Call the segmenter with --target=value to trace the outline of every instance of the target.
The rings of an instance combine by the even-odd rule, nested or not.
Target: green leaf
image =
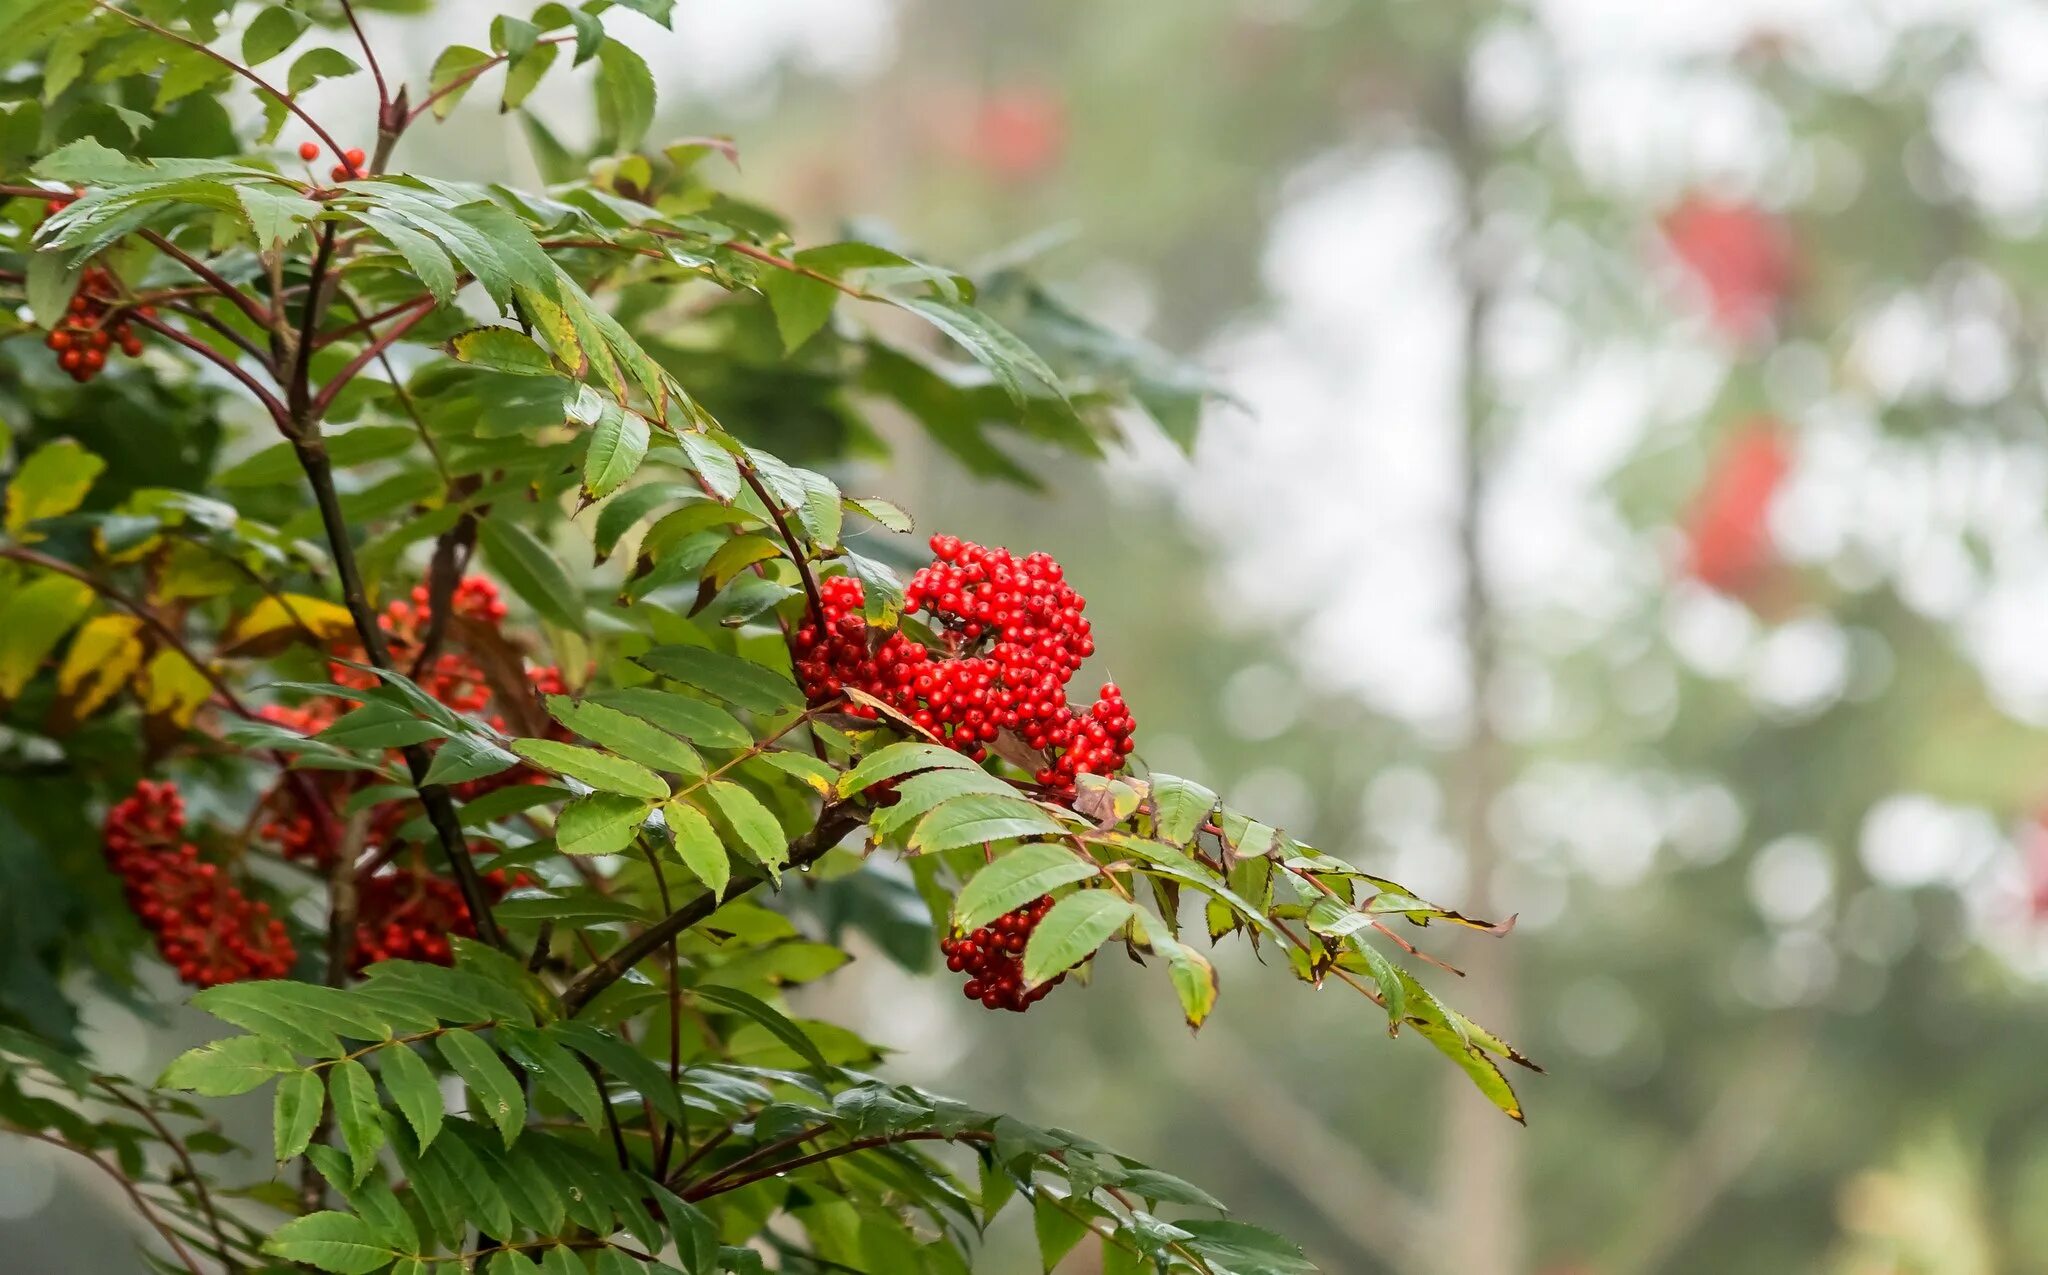
[[[606,38],[597,51],[599,69],[597,84],[600,131],[607,140],[606,149],[623,151],[635,149],[644,138],[654,114],[656,95],[655,81],[644,60],[629,47],[615,39]]]
[[[440,304],[446,305],[452,300],[457,280],[457,272],[448,251],[433,237],[423,233],[395,216],[366,209],[356,214],[360,221],[388,243],[403,257],[407,266]]]
[[[726,701],[757,712],[776,712],[802,705],[803,697],[793,680],[779,672],[742,658],[694,646],[661,646],[636,656],[633,661],[647,670],[698,689]]]
[[[898,627],[905,598],[903,584],[887,565],[864,555],[849,551],[844,554],[844,560],[863,583],[863,615],[870,625],[888,628]]]
[[[597,500],[615,491],[637,471],[645,457],[650,439],[649,422],[637,412],[606,400],[596,426],[592,429],[583,467],[582,489],[586,499]]]
[[[895,802],[877,811],[870,824],[877,836],[892,837],[900,830],[909,826],[942,803],[970,793],[977,793],[1003,797],[1014,797],[1014,791],[1007,782],[976,767],[965,770],[938,770],[925,772],[901,781]]]
[[[472,1098],[471,1113],[491,1120],[498,1128],[506,1146],[510,1147],[518,1137],[526,1118],[525,1098],[517,1079],[489,1045],[467,1029],[444,1033],[438,1040],[439,1051],[468,1087]]]
[[[1175,846],[1185,846],[1215,807],[1216,793],[1202,785],[1175,776],[1156,773],[1151,778],[1151,793],[1156,812],[1155,836],[1159,840]]]
[[[1085,1200],[1057,1197],[1041,1185],[1033,1194],[1033,1220],[1043,1271],[1050,1273],[1092,1229],[1086,1219],[1098,1211]]]
[[[391,1263],[398,1255],[395,1249],[380,1241],[367,1222],[351,1214],[329,1211],[309,1214],[289,1221],[272,1234],[263,1246],[264,1252],[288,1261],[304,1263],[336,1275],[366,1275]]]
[[[750,854],[766,868],[773,879],[779,881],[780,870],[788,861],[787,838],[778,820],[749,790],[735,782],[721,779],[709,782],[706,789],[710,801],[731,826]]]
[[[1142,934],[1158,954],[1168,962],[1169,974],[1189,1026],[1198,1029],[1213,1010],[1219,991],[1219,980],[1213,964],[1198,952],[1178,941],[1164,920],[1147,910],[1139,909],[1138,918]]]
[[[624,535],[656,509],[667,504],[697,498],[700,494],[694,485],[677,482],[650,482],[620,492],[604,504],[598,514],[593,538],[599,560],[608,558]]]
[[[969,352],[1020,405],[1034,386],[1064,400],[1066,394],[1054,372],[1040,357],[1013,334],[981,312],[966,304],[932,297],[897,298],[894,303],[925,318]]]
[[[762,535],[750,534],[734,538],[721,545],[703,567],[701,574],[714,590],[722,589],[743,571],[754,565],[783,555],[785,549],[778,541]]]
[[[318,1073],[309,1070],[292,1073],[281,1078],[274,1094],[273,1117],[274,1159],[280,1163],[294,1159],[304,1152],[317,1128],[325,1106],[325,1091]]]
[[[563,696],[548,696],[546,702],[549,713],[575,733],[623,757],[656,770],[693,775],[704,772],[702,758],[680,739],[629,713],[591,700],[575,701]]]
[[[562,1245],[556,1245],[545,1254],[541,1262],[542,1275],[588,1275],[586,1269],[572,1249]]]
[[[542,1268],[526,1255],[514,1249],[501,1249],[490,1259],[486,1275],[541,1275]]]
[[[919,741],[906,741],[891,744],[865,757],[854,767],[841,776],[838,786],[840,796],[850,796],[874,784],[916,771],[936,769],[979,770],[978,764],[960,752],[939,744]]]
[[[546,620],[578,633],[586,632],[583,601],[563,564],[527,529],[499,518],[486,518],[479,524],[479,540],[493,569],[516,594]]]
[[[435,753],[422,783],[426,785],[449,785],[463,783],[497,774],[518,764],[519,760],[514,754],[479,736],[460,735],[448,739]]]
[[[961,891],[954,906],[957,923],[962,929],[973,930],[1061,885],[1100,875],[1099,867],[1066,845],[1041,842],[1021,846],[1004,854],[977,872]]]
[[[829,283],[792,270],[769,268],[762,271],[757,284],[770,303],[786,352],[793,352],[824,326],[829,319],[840,291]]]
[[[266,8],[253,19],[246,30],[241,45],[243,62],[250,67],[257,66],[281,53],[299,38],[311,21],[290,6],[279,4]]]
[[[538,766],[578,780],[597,790],[656,801],[667,799],[670,794],[669,785],[646,767],[598,750],[542,739],[520,739],[512,741],[512,750]]]
[[[236,187],[236,194],[260,252],[269,252],[289,245],[309,222],[317,206],[298,194],[284,192],[274,188],[250,184]]]
[[[330,1072],[328,1087],[336,1127],[340,1130],[348,1152],[356,1182],[361,1182],[375,1166],[378,1151],[385,1144],[385,1130],[379,1114],[375,1082],[367,1068],[358,1060],[351,1058],[338,1063]]]
[[[511,59],[508,65],[501,100],[500,112],[509,112],[520,106],[553,66],[559,54],[559,45],[539,44],[529,50]]]
[[[714,899],[722,899],[731,875],[729,855],[705,813],[686,803],[672,802],[665,809],[668,824],[674,836],[676,853],[686,868],[712,892]]]
[[[371,1175],[358,1182],[348,1158],[331,1146],[316,1145],[308,1149],[308,1157],[330,1185],[342,1194],[351,1208],[369,1224],[376,1238],[403,1251],[417,1251],[421,1246],[418,1226],[380,1175]]]
[[[446,737],[449,732],[442,726],[415,716],[397,705],[381,700],[371,700],[340,718],[314,738],[339,748],[360,751],[389,749]]]
[[[587,1023],[571,1020],[550,1025],[549,1033],[562,1044],[589,1059],[603,1073],[633,1088],[664,1117],[678,1124],[685,1123],[683,1110],[667,1070],[626,1042]]]
[[[845,499],[845,505],[869,518],[890,531],[900,533],[914,532],[914,521],[910,515],[892,502],[871,497]]]
[[[330,46],[320,46],[309,50],[294,61],[287,75],[286,86],[287,92],[294,95],[302,93],[323,79],[346,77],[362,69],[351,57]]]
[[[1072,967],[1091,954],[1132,919],[1138,910],[1128,900],[1108,890],[1080,890],[1062,899],[1039,921],[1024,952],[1023,975],[1027,984],[1035,986]]]
[[[730,502],[739,492],[741,485],[738,463],[732,454],[703,434],[685,430],[678,433],[676,440],[683,450],[691,468],[700,474],[709,488],[720,500]]]
[[[470,73],[494,60],[492,54],[468,46],[452,45],[442,50],[430,71],[430,86],[434,96],[432,108],[436,118],[445,119],[467,92],[476,77]]]
[[[722,749],[743,748],[753,743],[752,737],[736,718],[722,709],[695,698],[649,687],[638,687],[606,692],[592,698],[595,702],[623,711],[691,741],[701,747]]]
[[[813,1068],[821,1072],[830,1072],[830,1066],[815,1044],[798,1025],[762,1000],[738,989],[714,984],[704,984],[694,988],[694,995],[700,1003],[708,1003],[750,1018],[787,1045]]]
[[[419,1147],[424,1150],[432,1144],[441,1127],[445,1112],[438,1081],[423,1059],[408,1045],[397,1045],[380,1052],[380,1074],[386,1089],[414,1132]]]
[[[594,1131],[601,1131],[605,1125],[602,1099],[596,1084],[583,1064],[552,1037],[533,1029],[501,1025],[495,1030],[498,1042],[510,1056],[530,1073],[541,1090],[551,1095],[579,1117]]]
[[[1188,1245],[1214,1265],[1247,1275],[1314,1275],[1318,1268],[1304,1256],[1297,1245],[1271,1232],[1249,1224],[1223,1219],[1186,1219],[1174,1223],[1189,1236]]]
[[[192,997],[191,1005],[256,1035],[275,1041],[293,1052],[319,1058],[337,1058],[345,1051],[330,1024],[298,1007],[300,985],[282,980],[227,984],[203,990]]]
[[[945,803],[925,818],[909,838],[909,846],[913,851],[932,852],[997,841],[1059,834],[1063,828],[1036,804],[1017,797],[987,796],[976,794]]]
[[[551,355],[535,341],[516,329],[498,326],[485,326],[468,329],[450,338],[445,347],[450,356],[461,362],[494,371],[516,375],[557,377],[563,374]]]
[[[653,808],[648,800],[606,792],[594,792],[574,800],[563,809],[556,824],[556,848],[564,855],[619,854],[630,848],[636,835]]]
[[[61,438],[42,445],[21,462],[8,486],[5,502],[5,528],[18,539],[31,524],[42,519],[60,517],[77,509],[106,465],[104,460],[69,438]]]
[[[288,1051],[276,1042],[253,1036],[234,1036],[193,1049],[172,1062],[157,1084],[161,1087],[191,1091],[209,1097],[225,1097],[250,1092],[275,1076],[302,1070]]]

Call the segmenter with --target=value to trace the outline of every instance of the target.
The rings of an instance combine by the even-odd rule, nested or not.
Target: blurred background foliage
[[[962,261],[1030,260],[1078,310],[1194,360],[1221,388],[1190,457],[1145,421],[1097,468],[1001,442],[1044,491],[1022,494],[905,429],[849,462],[859,479],[959,535],[1057,554],[1083,589],[1153,765],[1228,781],[1224,796],[1322,847],[1472,910],[1521,913],[1511,939],[1444,936],[1433,949],[1470,972],[1458,1001],[1551,1067],[1527,1087],[1530,1128],[1500,1122],[1421,1050],[1386,1048],[1363,1017],[1225,952],[1226,1011],[1192,1041],[1169,1006],[1130,994],[1120,970],[1022,1020],[987,1015],[877,958],[810,991],[808,1009],[901,1047],[900,1074],[1172,1164],[1252,1218],[1297,1236],[1330,1272],[1600,1275],[1808,1270],[1847,1274],[2048,1272],[2048,1110],[2040,1103],[2047,965],[2048,429],[2038,351],[2048,160],[2048,16],[2016,0],[1756,0],[1718,5],[1326,1],[694,0],[646,38],[669,134],[736,137],[735,191],[796,209],[808,239],[851,209],[859,235]],[[477,109],[409,140],[401,165],[531,181],[525,121]],[[0,943],[59,942],[69,920],[22,904],[44,888],[0,855]],[[0,1236],[43,1229],[47,1191],[18,1159],[0,1178]],[[573,149],[595,131],[586,101],[567,86],[529,100],[533,120]],[[770,402],[733,426],[776,447],[817,423]],[[418,51],[480,31],[490,6],[447,7]],[[7,363],[8,415],[37,421],[31,374]],[[196,458],[215,444],[194,402],[177,446]],[[1028,1269],[1028,1237],[989,1256],[991,1275]],[[100,1040],[141,1029],[110,1009]]]

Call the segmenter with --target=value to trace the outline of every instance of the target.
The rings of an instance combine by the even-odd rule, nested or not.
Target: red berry
[[[298,148],[298,154],[302,160],[309,163],[317,159],[320,153],[320,146],[316,143],[311,141],[301,142]]]
[[[359,148],[350,148],[343,153],[343,160],[351,169],[360,170],[364,164],[366,159],[365,152]]]

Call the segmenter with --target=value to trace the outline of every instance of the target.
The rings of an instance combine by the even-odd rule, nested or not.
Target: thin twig
[[[669,1017],[668,1058],[671,1088],[679,1084],[681,1072],[681,1023],[682,989],[680,981],[680,960],[676,936],[671,937],[665,948]],[[672,912],[673,906],[665,874],[651,843],[642,837],[641,846],[656,885],[658,901],[664,913]],[[678,1131],[676,1123],[665,1122],[653,1164],[654,1177],[664,1177]],[[651,1134],[654,1112],[651,1104],[647,1111]],[[687,1129],[682,1133],[687,1143]]]
[[[194,1275],[205,1275],[204,1269],[193,1256],[173,1228],[160,1218],[135,1183],[115,1165],[107,1161],[92,1151],[54,1136],[9,1124],[0,1126],[1,1130],[77,1154],[90,1162],[116,1181],[137,1209],[173,1250],[181,1264]]]
[[[137,232],[139,236],[178,262],[195,275],[205,281],[216,293],[237,306],[251,320],[267,330],[273,325],[273,314],[260,306],[244,292],[197,258],[188,253],[159,232],[147,228]]]
[[[277,89],[254,71],[203,43],[167,29],[137,15],[129,13],[104,0],[97,0],[97,7],[141,28],[195,50],[221,63],[272,97],[307,124],[338,157],[344,150],[319,122],[297,104],[293,96]]]
[[[995,1141],[994,1133],[976,1130],[943,1131],[933,1130],[911,1130],[859,1139],[782,1162],[767,1165],[738,1177],[716,1179],[680,1193],[684,1201],[693,1202],[731,1191],[817,1163],[866,1150],[904,1143],[926,1141],[966,1142],[988,1144]]]
[[[240,365],[198,339],[156,319],[134,312],[132,320],[192,351],[229,374],[252,393],[282,432],[289,429],[290,417],[283,403],[271,392],[246,372]]]
[[[585,970],[562,994],[564,1016],[573,1017],[641,960],[655,952],[675,936],[698,924],[725,903],[754,889],[768,880],[764,873],[733,881],[721,899],[705,890]],[[851,805],[828,801],[812,829],[791,843],[787,868],[801,869],[831,850],[862,821],[862,813]]]
[[[432,296],[414,303],[414,309],[405,313],[381,335],[372,340],[353,360],[327,382],[311,403],[309,409],[310,417],[316,421],[323,417],[337,395],[370,361],[378,357],[415,325],[434,311],[435,302]]]
[[[364,53],[367,65],[373,76],[378,97],[380,115],[390,102],[390,98],[385,78],[374,50],[358,19],[350,0],[340,0],[340,6]]]
[[[240,1269],[228,1256],[230,1246],[206,1183],[184,1145],[152,1110],[127,1094],[108,1077],[94,1077],[94,1083],[111,1094],[115,1101],[143,1119],[157,1134],[174,1155],[186,1177],[192,1184],[195,1197],[223,1256],[232,1269]]]

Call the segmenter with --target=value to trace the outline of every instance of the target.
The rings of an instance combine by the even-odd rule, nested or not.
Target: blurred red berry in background
[[[974,114],[970,142],[973,157],[992,175],[1005,180],[1025,180],[1044,175],[1060,161],[1067,144],[1067,123],[1064,105],[1053,92],[1040,85],[1024,84],[995,89],[981,100]]]
[[[1750,203],[1692,195],[1662,216],[1659,228],[1673,253],[1703,289],[1715,325],[1731,337],[1745,341],[1766,334],[1777,309],[1791,287],[1795,265],[1794,243],[1783,219]]]
[[[1777,558],[1767,521],[1770,505],[1792,466],[1791,449],[1782,424],[1766,417],[1746,422],[1724,442],[1685,519],[1687,573],[1713,589],[1735,596],[1746,596],[1762,581]]]

